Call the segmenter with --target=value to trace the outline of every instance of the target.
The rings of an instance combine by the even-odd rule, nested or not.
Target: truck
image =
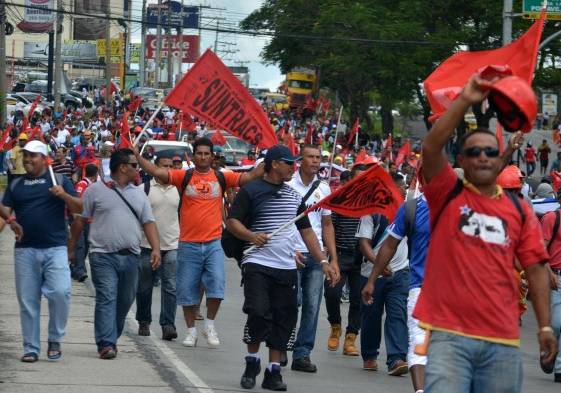
[[[286,90],[287,92],[289,105],[291,109],[300,108],[304,107],[309,98],[311,98],[317,89],[317,79],[316,72],[312,69],[301,67],[296,67],[286,74]]]

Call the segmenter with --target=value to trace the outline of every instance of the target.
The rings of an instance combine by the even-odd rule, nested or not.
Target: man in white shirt
[[[66,127],[62,127],[58,132],[57,136],[54,138],[56,143],[60,146],[66,143],[67,138],[70,134],[70,133]]]
[[[178,208],[180,199],[179,192],[175,186],[162,183],[155,178],[142,185],[151,205],[160,237],[160,251],[162,259],[160,268],[161,274],[161,308],[159,322],[162,329],[162,338],[167,341],[178,337],[174,322],[176,313],[176,266],[179,232]],[[141,243],[141,266],[136,301],[137,305],[136,318],[139,324],[138,334],[142,336],[150,336],[152,294],[155,280],[154,279],[155,272],[150,263],[151,248],[144,234]],[[156,166],[169,169],[173,168],[172,157],[158,156],[155,162]]]
[[[299,233],[296,240],[296,251],[302,255],[301,259],[303,266],[298,272],[299,276],[299,303],[301,307],[301,319],[293,354],[292,370],[315,373],[318,369],[309,359],[314,346],[320,306],[322,301],[324,277],[320,263],[312,258]],[[316,203],[330,194],[330,189],[328,184],[321,182],[317,175],[320,168],[321,154],[319,147],[312,145],[305,145],[301,152],[301,164],[299,169],[287,184],[301,195],[304,203],[308,207]],[[323,209],[318,209],[307,215],[323,251],[327,248],[331,265],[339,277],[339,269],[336,250],[334,230],[331,218],[331,211]]]

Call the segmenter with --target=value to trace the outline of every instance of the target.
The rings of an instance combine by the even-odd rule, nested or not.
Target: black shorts
[[[244,289],[244,295],[245,299],[242,311],[248,315],[244,331],[243,341],[247,344],[253,344],[263,342],[270,348],[283,351],[292,349],[295,341],[298,312],[297,298],[298,278],[296,269],[287,270],[272,268],[252,263],[243,265]]]

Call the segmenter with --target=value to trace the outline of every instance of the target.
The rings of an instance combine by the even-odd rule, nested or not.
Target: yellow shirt
[[[12,170],[12,174],[18,175],[22,175],[26,174],[26,171],[23,164],[23,149],[18,145],[12,149],[12,156],[11,158],[14,163],[14,169]]]

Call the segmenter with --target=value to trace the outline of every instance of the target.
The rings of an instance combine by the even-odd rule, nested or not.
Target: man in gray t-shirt
[[[111,181],[107,183],[97,182],[87,189],[84,196],[84,211],[72,226],[69,246],[71,261],[74,256],[75,245],[85,220],[91,221],[89,238],[90,246],[90,265],[93,283],[96,289],[96,300],[94,324],[96,342],[100,358],[105,359],[113,359],[117,353],[116,343],[122,332],[126,316],[135,299],[137,289],[140,264],[140,252],[141,230],[143,230],[152,249],[151,256],[152,269],[156,269],[160,264],[160,244],[159,237],[149,201],[142,189],[134,186],[138,164],[132,151],[127,148],[113,152],[110,159]]]

